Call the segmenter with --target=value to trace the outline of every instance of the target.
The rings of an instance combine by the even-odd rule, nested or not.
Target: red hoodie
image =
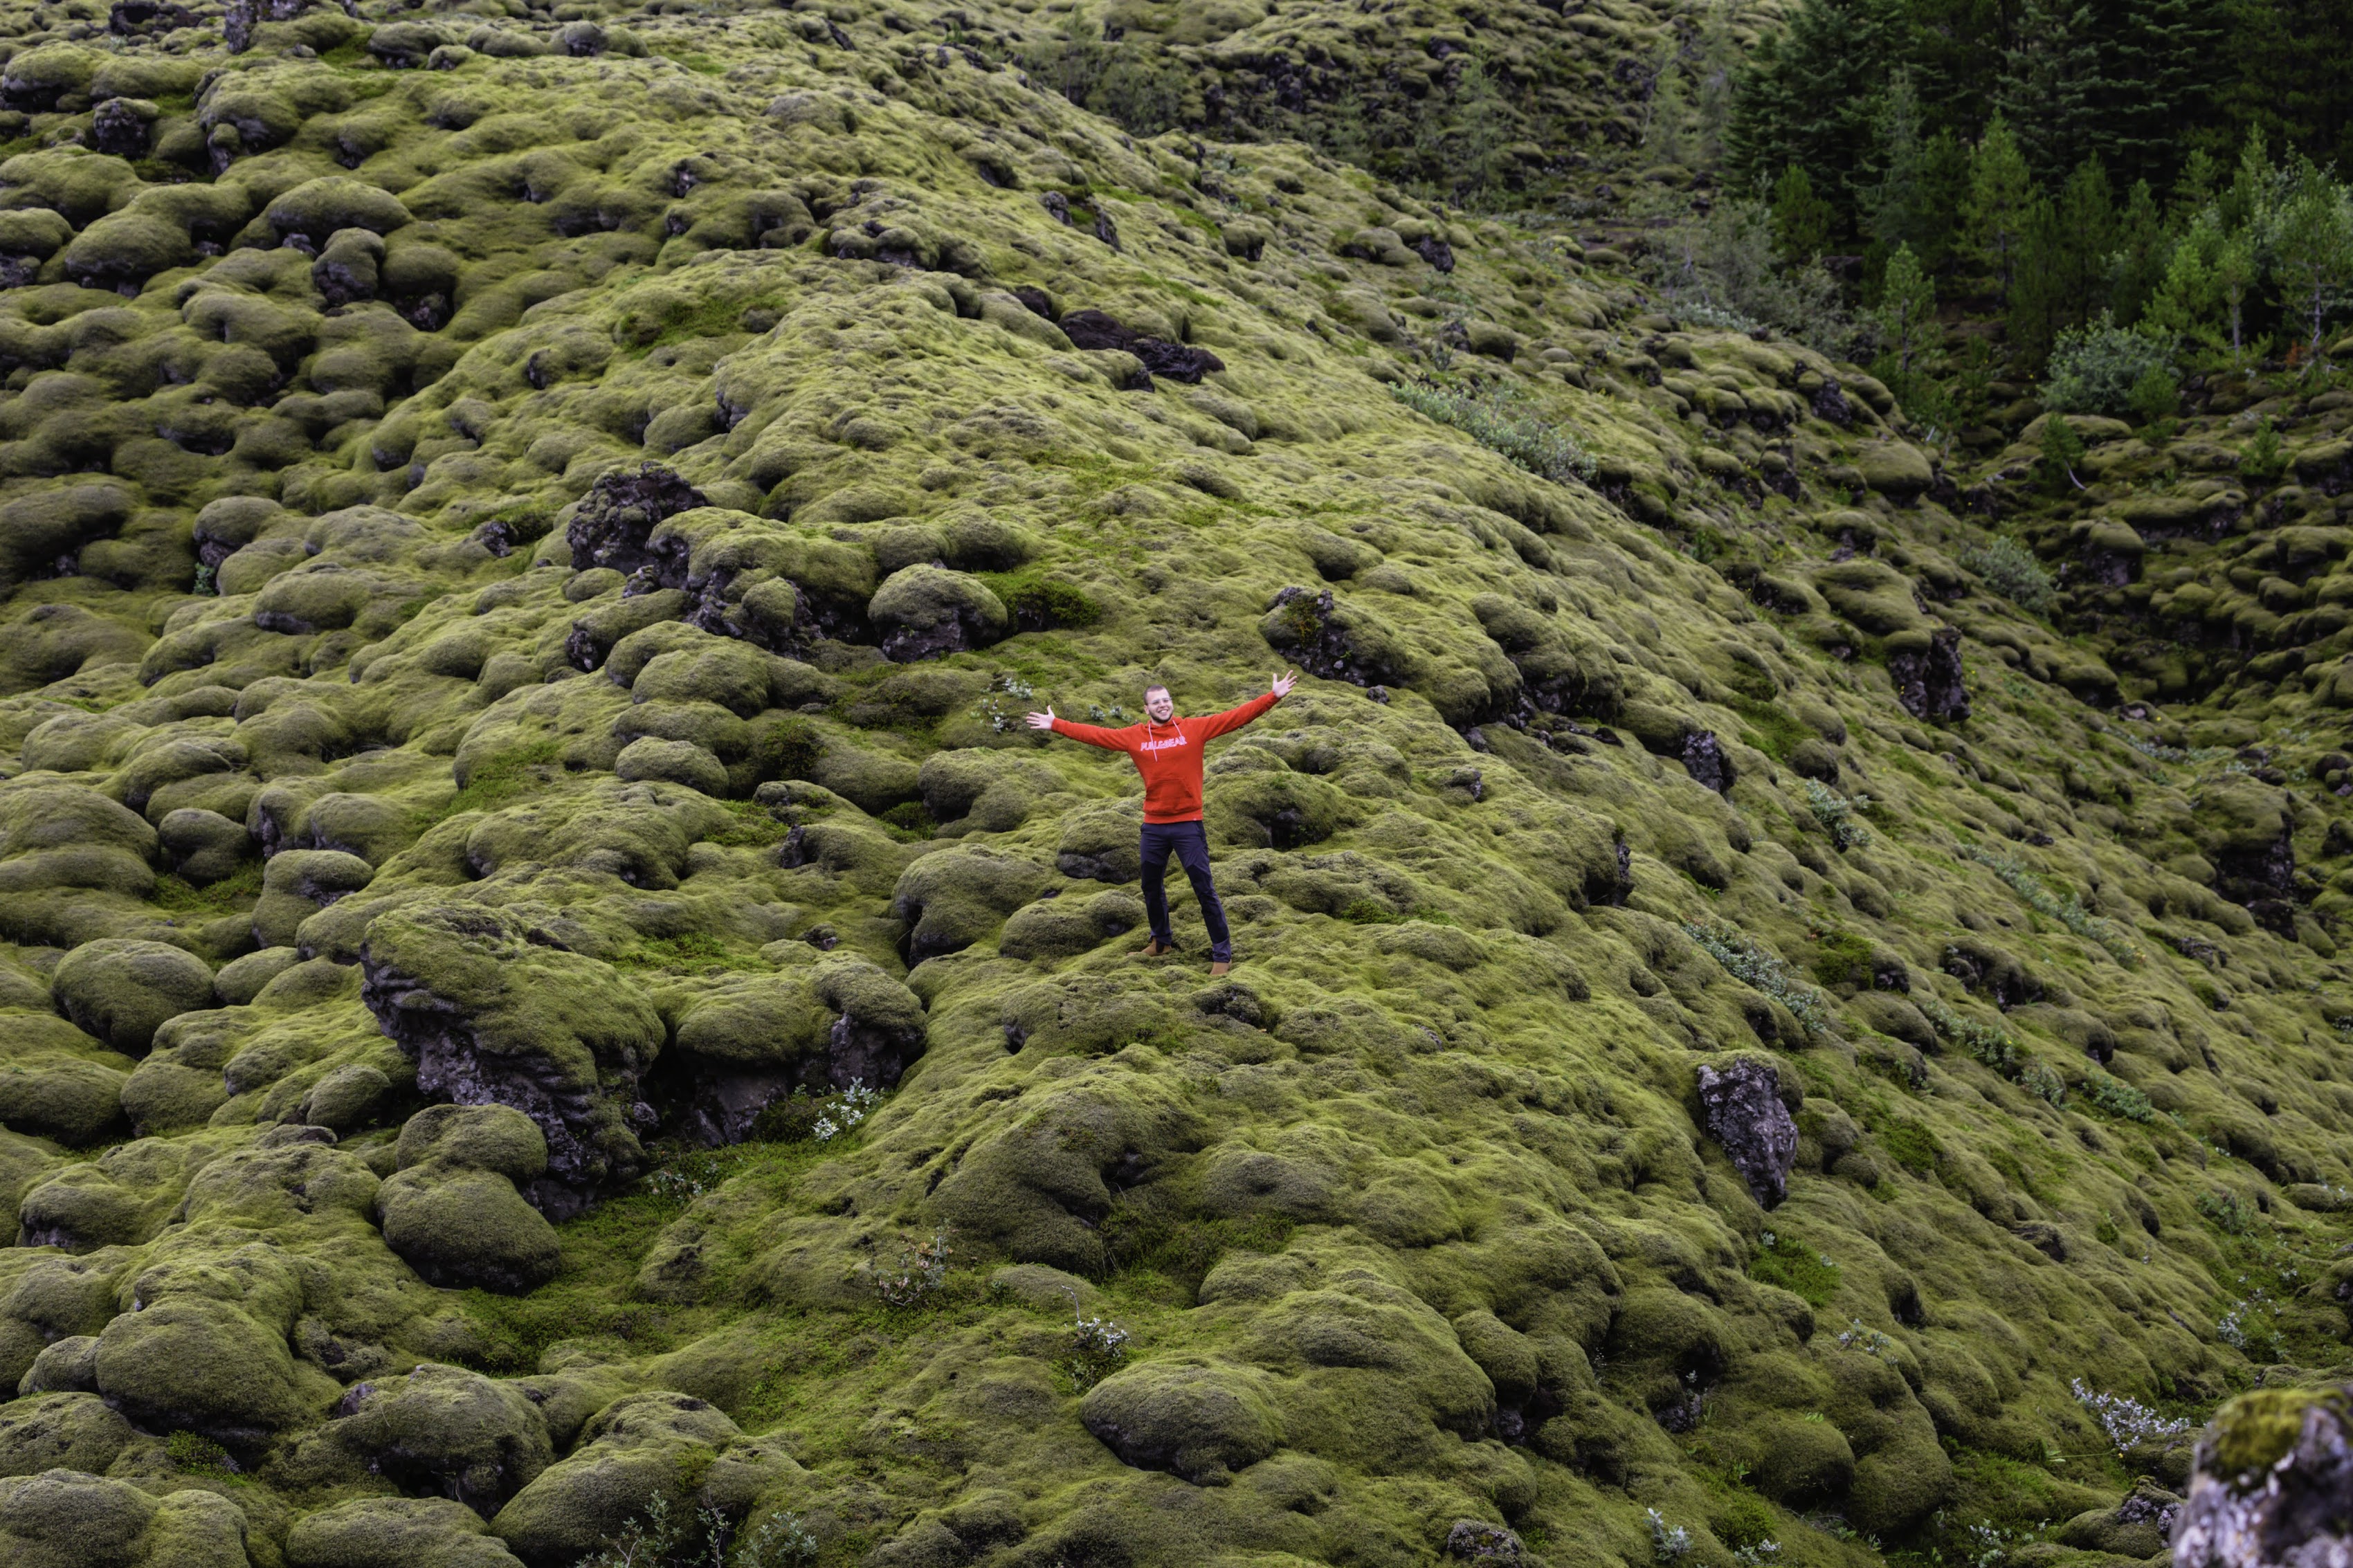
[[[1054,719],[1053,732],[1095,746],[1125,752],[1132,757],[1145,784],[1145,821],[1155,825],[1201,820],[1203,813],[1203,749],[1208,740],[1248,724],[1272,708],[1279,699],[1271,691],[1236,708],[1213,715],[1176,718],[1165,725],[1148,721],[1115,730]]]

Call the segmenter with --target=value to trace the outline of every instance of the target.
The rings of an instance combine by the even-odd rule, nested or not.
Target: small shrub
[[[1431,384],[1392,384],[1389,390],[1397,401],[1438,422],[1458,428],[1527,471],[1558,482],[1591,480],[1598,463],[1567,433],[1528,407],[1526,397],[1498,384],[1473,389]]]
[[[2052,353],[2042,399],[2046,408],[2055,412],[2121,416],[2132,412],[2135,391],[2152,370],[2170,382],[2171,344],[2165,338],[2148,331],[2119,328],[2105,319],[2083,328],[2062,331]]]
[[[719,803],[737,819],[734,824],[709,834],[705,841],[724,847],[765,847],[783,842],[791,834],[792,825],[780,820],[766,807],[750,801],[727,801]]]
[[[2049,493],[2063,494],[2070,488],[2080,490],[2084,488],[2073,470],[2085,458],[2085,444],[2065,418],[2053,416],[2046,421],[2041,443],[2041,454],[2033,469],[2037,486]]]
[[[2127,393],[2126,403],[2134,416],[2144,426],[2158,426],[2173,417],[2179,410],[2179,384],[2169,365],[2153,364],[2143,371]]]
[[[241,866],[227,878],[198,887],[169,873],[158,877],[149,900],[166,913],[190,915],[226,915],[249,907],[260,895],[264,868],[258,862]]]
[[[1842,930],[1823,936],[1812,971],[1816,979],[1830,986],[1848,984],[1868,989],[1873,984],[1873,949],[1865,939]]]
[[[1127,1330],[1107,1317],[1090,1318],[1079,1310],[1073,1295],[1074,1323],[1071,1339],[1071,1353],[1059,1363],[1082,1393],[1112,1373],[1125,1362],[1131,1335]]]
[[[1750,1279],[1791,1291],[1818,1310],[1828,1307],[1841,1281],[1840,1268],[1831,1259],[1792,1237],[1767,1231],[1760,1238],[1761,1249],[1749,1264]]]
[[[908,836],[917,841],[929,840],[935,836],[937,824],[926,807],[919,801],[908,801],[891,807],[876,818],[900,834]]]
[[[823,736],[807,717],[796,714],[765,716],[753,729],[751,757],[761,779],[807,778],[826,747]]]
[[[1843,796],[1819,781],[1810,778],[1800,781],[1810,809],[1816,820],[1831,836],[1838,849],[1866,847],[1873,841],[1869,830],[1857,818],[1871,804],[1869,795]]]
[[[816,1562],[819,1546],[795,1514],[781,1512],[769,1516],[757,1529],[739,1536],[728,1516],[715,1510],[674,1510],[667,1499],[658,1495],[616,1533],[604,1538],[599,1552],[580,1561],[576,1568],[789,1568]]]
[[[944,1228],[925,1241],[903,1236],[896,1273],[878,1273],[876,1289],[883,1303],[893,1308],[911,1310],[931,1303],[944,1288],[953,1250]]]
[[[2235,1194],[2217,1189],[2211,1189],[2197,1199],[2196,1205],[2199,1213],[2220,1229],[2232,1236],[2244,1236],[2255,1228],[2259,1219],[2257,1210]]]
[[[641,1180],[641,1185],[659,1201],[682,1207],[720,1188],[743,1163],[739,1149],[691,1149],[681,1151],[650,1170]]]
[[[2287,464],[2277,429],[2272,419],[2267,416],[2261,420],[2248,447],[2240,456],[2238,467],[2242,477],[2252,482],[2264,484],[2274,482],[2285,474]]]
[[[854,1079],[852,1084],[835,1099],[831,1109],[820,1114],[811,1125],[810,1135],[816,1142],[826,1142],[856,1128],[883,1099],[883,1090],[867,1088],[861,1079]]]
[[[1896,1121],[1879,1131],[1880,1140],[1902,1168],[1915,1175],[1926,1176],[1933,1171],[1941,1155],[1928,1130],[1916,1122]]]
[[[995,593],[1014,618],[1017,628],[1023,631],[1089,626],[1101,621],[1103,608],[1092,597],[1071,583],[1028,572],[982,574],[981,581]]]
[[[2094,1075],[2087,1089],[2085,1098],[2091,1105],[2109,1114],[2132,1121],[2147,1123],[2157,1120],[2157,1112],[2147,1096],[2135,1087],[2105,1074]]]
[[[2010,1081],[2055,1106],[2064,1102],[2065,1084],[2052,1068],[2024,1050],[2000,1028],[1982,1025],[1953,1010],[1935,997],[1925,994],[1913,996],[1913,1003],[1939,1034]]]
[[[1989,587],[2030,614],[2043,615],[2050,607],[2056,589],[2050,573],[2030,551],[2010,537],[1998,537],[1983,547],[1972,547],[1961,552],[1960,564],[1981,578]]]
[[[2189,1431],[2191,1424],[2182,1419],[2169,1418],[2129,1397],[2094,1392],[2079,1378],[2069,1381],[2075,1399],[2087,1410],[2119,1454],[2147,1441],[2169,1439]]]
[[[238,1473],[238,1467],[224,1447],[215,1440],[192,1431],[179,1430],[170,1434],[165,1442],[165,1453],[176,1468],[188,1474],[226,1478]]]
[[[2272,1361],[2284,1360],[2285,1348],[2274,1313],[2275,1304],[2267,1290],[2258,1288],[2236,1302],[2217,1321],[2216,1336],[2227,1344],[2256,1360]]]
[[[2121,964],[2137,968],[2143,955],[2125,931],[2111,921],[2091,914],[2072,891],[2062,897],[2048,890],[2032,871],[2012,858],[1971,846],[1962,848],[1963,857],[1988,867],[2033,910],[2057,921],[2072,932],[2097,943]]]
[[[2021,1088],[2055,1107],[2064,1104],[2066,1091],[2064,1080],[2052,1068],[2039,1058],[2029,1058],[2015,1079]]]
[[[1677,1563],[1692,1552],[1694,1544],[1689,1530],[1682,1525],[1669,1526],[1656,1509],[1652,1508],[1646,1510],[1653,1548],[1654,1562],[1661,1563]]]
[[[1882,1359],[1895,1347],[1895,1342],[1886,1333],[1863,1324],[1858,1319],[1851,1320],[1850,1327],[1836,1337],[1836,1342],[1840,1348],[1852,1351]]]
[[[1683,931],[1733,976],[1783,1005],[1810,1036],[1827,1035],[1830,1029],[1827,1005],[1820,993],[1795,978],[1785,961],[1755,946],[1742,932],[1725,926],[1704,926],[1686,921]]]

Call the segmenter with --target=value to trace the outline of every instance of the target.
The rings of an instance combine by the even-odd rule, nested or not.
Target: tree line
[[[2004,321],[2010,356],[2029,374],[2098,335],[2129,332],[2212,359],[2318,354],[2330,320],[2353,299],[2353,199],[2336,169],[2353,161],[2353,16],[2339,0],[1805,0],[1712,100],[1728,0],[1700,23],[1659,83],[1650,138],[1658,152],[1700,167],[1713,155],[1730,200],[1765,214],[1778,261],[1795,269],[1843,255],[1909,371],[1914,332],[1939,292]]]

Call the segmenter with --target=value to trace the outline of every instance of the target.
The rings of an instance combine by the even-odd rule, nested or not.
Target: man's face
[[[1145,704],[1147,714],[1155,722],[1167,722],[1173,718],[1174,712],[1173,698],[1166,689],[1155,688],[1145,693]]]

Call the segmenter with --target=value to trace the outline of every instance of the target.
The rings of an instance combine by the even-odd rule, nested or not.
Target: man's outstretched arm
[[[1198,721],[1200,737],[1205,740],[1239,729],[1264,714],[1293,688],[1296,679],[1295,672],[1286,671],[1273,678],[1269,692],[1244,704],[1221,713],[1207,716]]]
[[[1119,731],[1097,726],[1082,724],[1058,718],[1050,707],[1042,712],[1032,711],[1026,717],[1029,728],[1046,731],[1104,749],[1124,752],[1128,749]]]

